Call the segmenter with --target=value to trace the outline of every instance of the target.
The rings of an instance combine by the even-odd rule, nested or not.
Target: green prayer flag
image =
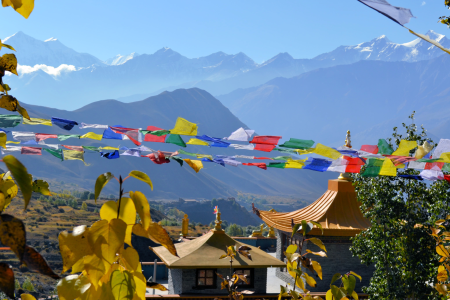
[[[151,131],[150,134],[158,136],[163,136],[171,133],[170,132],[169,130],[157,130],[155,131]]]
[[[284,163],[280,162],[272,162],[268,164],[267,167],[282,168],[284,169],[286,165],[286,163],[282,162]]]
[[[387,155],[391,155],[394,151],[391,146],[387,143],[385,139],[379,139],[378,144],[378,154]]]
[[[188,152],[181,149],[180,149],[177,151],[181,154],[188,155],[190,156],[197,157],[197,154]]]
[[[379,174],[383,165],[384,161],[385,160],[374,158],[370,158],[367,160],[365,172],[360,175],[363,177],[377,177]]]
[[[442,169],[443,172],[450,172],[450,164],[449,163],[445,163]]]
[[[430,163],[437,162],[441,159],[439,158],[435,159],[431,159],[421,158],[423,159],[418,159],[417,162],[423,162]]]
[[[299,154],[294,150],[290,149],[274,148],[274,150],[285,153]]]
[[[175,134],[171,134],[166,138],[165,143],[170,143],[175,144],[182,147],[186,147],[186,145],[182,138],[181,139],[180,135]]]
[[[177,156],[173,156],[169,158],[173,160],[174,160],[180,164],[180,166],[183,166],[184,160],[181,158]]]
[[[80,138],[80,135],[77,135],[74,134],[70,135],[58,135],[58,139],[61,141],[68,140],[66,139],[73,138]]]
[[[47,152],[56,157],[60,159],[61,159],[61,161],[63,160],[62,151],[61,149],[57,150],[53,149],[43,148],[43,150],[47,151]]]
[[[13,127],[17,126],[21,123],[22,119],[22,116],[20,115],[0,115],[0,128]]]
[[[306,149],[311,148],[314,144],[315,142],[312,140],[304,140],[300,139],[290,138],[290,140],[285,142],[281,145],[278,146],[282,147],[298,149]]]
[[[90,146],[82,146],[84,149],[93,151],[98,152],[99,152],[99,148],[98,147]]]

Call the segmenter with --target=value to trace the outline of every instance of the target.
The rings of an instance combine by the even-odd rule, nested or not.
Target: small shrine
[[[235,240],[226,234],[224,230],[221,228],[220,211],[217,211],[215,224],[215,228],[208,233],[193,240],[175,244],[178,255],[178,257],[173,255],[165,248],[161,246],[152,249],[157,256],[164,262],[168,269],[168,286],[169,294],[215,294],[222,295],[227,294],[227,290],[221,290],[221,279],[216,275],[230,276],[230,271],[247,275],[247,279],[248,283],[240,282],[239,291],[247,290],[256,294],[266,294],[267,276],[267,268],[272,267],[285,267],[283,262],[260,249],[245,244]],[[250,247],[251,260],[241,256],[236,256],[232,264],[232,270],[230,270],[230,263],[229,259],[220,259],[221,255],[226,254],[227,247],[235,245],[237,249],[241,246],[246,246]]]
[[[262,211],[254,207],[254,211],[268,226],[276,228],[277,240],[276,257],[281,260],[285,259],[284,253],[287,247],[292,244],[300,245],[301,237],[296,233],[292,238],[292,223],[297,224],[304,220],[319,222],[323,228],[323,232],[316,226],[308,233],[307,237],[317,237],[323,242],[327,250],[327,257],[314,256],[313,259],[321,264],[323,273],[323,280],[318,279],[316,288],[310,288],[311,292],[326,292],[330,287],[330,281],[335,273],[345,274],[351,270],[362,276],[362,282],[357,282],[356,291],[360,292],[362,286],[368,286],[373,273],[374,267],[361,264],[359,257],[353,257],[349,248],[352,243],[350,238],[371,226],[370,221],[363,216],[349,175],[344,173],[340,175],[338,179],[328,181],[328,190],[317,200],[308,206],[293,212],[283,213],[272,211]],[[294,284],[292,277],[287,273],[286,268],[279,268],[276,272],[276,276],[292,285]],[[304,250],[319,251],[318,247],[309,242]],[[345,146],[351,149],[350,132],[347,132]]]

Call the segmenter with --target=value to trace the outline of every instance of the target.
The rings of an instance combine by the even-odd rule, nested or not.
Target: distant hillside
[[[252,214],[232,198],[227,200],[223,199],[219,199],[214,203],[219,207],[221,214],[221,219],[226,220],[229,224],[234,223],[243,226],[251,225],[254,226],[260,224],[250,215]],[[199,202],[195,201],[180,201],[175,204],[176,208],[188,214],[190,222],[199,222],[207,225],[214,221],[216,217],[213,213],[214,208],[212,201],[203,201]]]
[[[327,180],[338,175],[293,169],[276,169],[262,170],[255,167],[242,166],[236,167],[224,167],[214,163],[204,162],[204,168],[197,175],[187,164],[182,167],[176,162],[157,166],[150,159],[127,156],[112,160],[100,157],[98,153],[86,151],[85,159],[89,166],[85,166],[81,161],[61,161],[45,152],[42,156],[16,155],[35,177],[57,178],[68,183],[72,182],[92,192],[97,177],[104,172],[111,172],[116,175],[127,176],[131,170],[139,170],[147,173],[153,181],[154,192],[145,184],[132,178],[128,179],[124,185],[125,190],[139,190],[145,193],[149,200],[160,199],[205,199],[235,197],[238,191],[249,193],[281,196],[286,195],[295,195],[309,201],[314,200],[326,190]],[[221,138],[227,136],[239,127],[247,127],[216,99],[207,92],[197,89],[190,89],[164,93],[144,100],[131,103],[123,103],[113,100],[98,101],[75,111],[65,111],[39,106],[25,105],[32,117],[50,118],[55,116],[87,123],[117,125],[135,128],[145,128],[149,125],[167,129],[172,129],[178,116],[199,124],[199,135],[204,134]],[[224,148],[195,146],[190,145],[185,150],[196,153],[233,155],[237,154],[246,155],[277,156],[280,152],[272,153]],[[134,147],[132,141],[112,140],[101,141],[69,139],[63,142],[48,138],[47,143],[59,143],[69,145],[88,145],[97,146],[108,145]],[[13,130],[65,134],[69,133],[57,127],[20,125]],[[156,150],[176,151],[181,147],[171,144],[143,142],[144,145]],[[105,194],[118,194],[118,184],[114,179],[105,188]],[[93,131],[101,134],[103,129],[81,130],[75,127],[69,132],[77,134]],[[12,139],[9,133],[8,139]]]

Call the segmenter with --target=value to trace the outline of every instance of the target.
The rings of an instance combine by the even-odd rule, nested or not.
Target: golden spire
[[[347,132],[344,147],[351,148],[352,148],[351,141],[351,137],[350,130],[347,130]],[[338,179],[341,180],[351,181],[351,178],[349,174],[347,173],[341,173]]]
[[[181,235],[184,237],[182,238],[186,238],[188,234],[188,230],[189,222],[188,216],[189,215],[185,214],[183,219],[182,220],[182,226]]]
[[[222,228],[221,227],[222,222],[220,216],[221,214],[219,209],[217,208],[216,218],[214,230],[216,232],[224,232]]]

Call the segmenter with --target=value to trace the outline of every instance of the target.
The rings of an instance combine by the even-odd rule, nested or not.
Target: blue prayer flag
[[[113,152],[106,153],[100,152],[100,154],[101,156],[106,158],[109,159],[116,159],[120,157],[119,152],[120,151],[116,150]]]
[[[313,158],[310,164],[309,164],[302,168],[304,169],[308,169],[316,171],[323,172],[327,171],[328,167],[332,164],[332,161],[324,159],[314,158]]]
[[[53,124],[61,128],[69,131],[76,125],[78,125],[78,123],[74,121],[69,120],[60,118],[52,117],[51,121],[52,123]]]

